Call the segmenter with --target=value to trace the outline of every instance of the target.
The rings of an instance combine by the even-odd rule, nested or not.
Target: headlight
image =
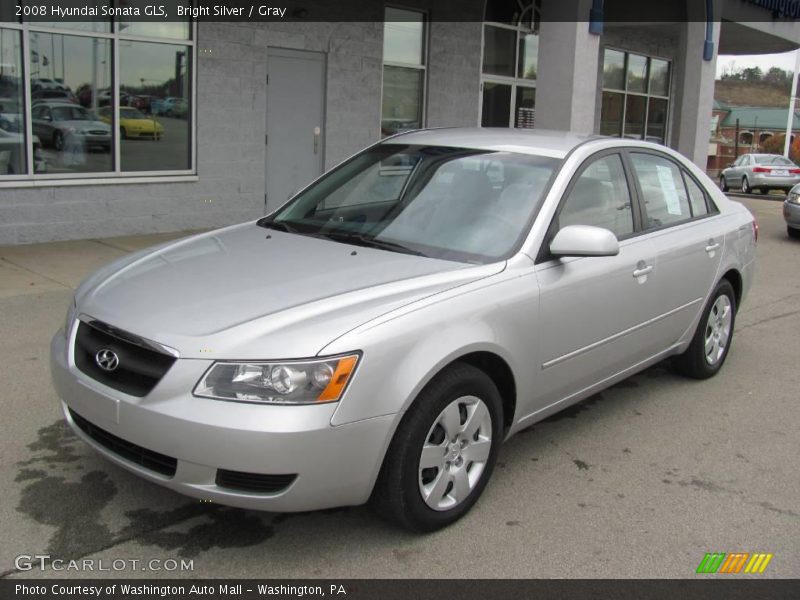
[[[75,319],[77,308],[75,299],[73,298],[69,307],[67,311],[65,320],[64,333],[66,337],[68,337],[73,323]]]
[[[215,362],[197,384],[193,392],[195,396],[213,399],[275,404],[308,404],[339,401],[354,372],[359,359],[358,353],[343,356],[297,361],[271,362]]]
[[[788,195],[787,199],[789,203],[796,204],[800,204],[800,192],[797,192],[791,191]]]

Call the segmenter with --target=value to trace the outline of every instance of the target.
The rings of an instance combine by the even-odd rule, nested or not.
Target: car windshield
[[[86,110],[81,107],[76,106],[74,107],[53,107],[52,112],[53,120],[56,121],[91,120],[91,116]]]
[[[506,257],[522,238],[539,207],[550,180],[561,161],[554,158],[505,152],[461,148],[391,144],[387,143],[366,150],[333,171],[305,190],[279,211],[259,221],[261,226],[349,243],[443,259],[477,263],[488,263]]]
[[[757,164],[768,165],[794,166],[794,163],[788,159],[782,156],[778,155],[763,155],[754,157]]]

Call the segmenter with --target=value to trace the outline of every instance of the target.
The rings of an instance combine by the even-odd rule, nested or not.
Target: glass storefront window
[[[512,86],[509,85],[486,82],[483,85],[482,120],[482,125],[486,127],[509,127],[510,117],[510,103],[512,95]]]
[[[389,135],[406,130],[417,129],[422,127],[421,101],[423,84],[422,79],[423,72],[415,69],[386,66],[383,73],[383,87],[381,131],[383,135]]]
[[[516,92],[516,103],[515,128],[533,128],[535,120],[535,101],[536,89],[518,86]]]
[[[109,39],[37,32],[31,31],[29,38],[32,131],[41,143],[42,162],[35,165],[35,172],[64,173],[114,171],[112,127],[98,118],[95,110],[104,103],[110,103],[113,83],[111,72],[111,43]]]
[[[118,131],[120,136],[121,171],[145,171],[182,170],[190,168],[191,115],[190,110],[191,55],[189,46],[144,42],[122,41],[119,46],[120,84],[120,110]],[[111,114],[103,118],[109,124]]]
[[[193,74],[194,47],[191,22],[149,23],[115,23],[110,19],[82,22],[47,22],[37,21],[9,22],[0,28],[0,180],[15,176],[74,179],[82,174],[100,174],[104,177],[132,174],[190,174],[193,166]],[[30,88],[30,104],[25,103],[25,77]],[[137,37],[150,37],[152,41],[132,38],[135,31]],[[27,134],[28,121],[32,135]]]
[[[623,137],[635,139],[642,139],[644,130],[645,118],[646,98],[642,96],[628,95],[626,99],[625,112],[625,123]]]
[[[624,90],[625,84],[625,53],[608,49],[604,51],[603,88],[617,90]]]
[[[417,129],[424,126],[425,54],[425,27],[424,16],[422,12],[386,7],[385,14],[383,47],[384,51],[383,81],[381,119],[381,135],[386,136],[407,130]]]
[[[627,92],[647,93],[647,57],[632,54],[628,54],[627,82]]]
[[[386,7],[383,47],[383,60],[387,63],[399,63],[415,65],[420,65],[424,63],[424,27],[423,14],[419,12]]]
[[[622,123],[623,112],[624,94],[611,92],[603,92],[602,98],[601,121],[600,133],[603,135],[620,136]]]
[[[524,35],[520,36],[519,46],[518,70],[517,77],[526,79],[535,80],[537,76],[538,60],[538,35],[533,33],[529,33]]]
[[[485,127],[504,127],[533,128],[535,109],[535,88],[538,71],[539,38],[538,27],[541,4],[539,0],[504,0],[485,3],[483,35],[481,91],[481,125]]]
[[[652,58],[650,64],[650,82],[649,93],[652,95],[665,96],[669,96],[669,61],[656,59]]]
[[[25,125],[22,78],[22,55],[21,32],[14,30],[0,28],[0,176],[24,174],[26,170],[26,156],[24,135]]]
[[[604,52],[603,69],[603,89],[600,124],[600,133],[604,135],[622,136],[634,139],[644,139],[658,143],[665,143],[667,132],[667,120],[669,107],[670,61],[633,54],[606,48]]]
[[[517,39],[516,31],[486,25],[484,33],[483,73],[511,77],[515,76],[515,55]]]

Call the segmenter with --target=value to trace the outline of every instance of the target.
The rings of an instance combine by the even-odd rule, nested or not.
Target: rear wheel
[[[736,297],[732,286],[727,279],[723,279],[716,287],[702,315],[690,345],[685,352],[674,359],[674,365],[681,374],[697,379],[706,379],[716,374],[725,362],[731,343],[734,329],[736,309]]]
[[[769,192],[769,189],[767,188],[759,188],[757,189],[758,193],[759,193],[763,195]]]
[[[502,437],[502,405],[499,392],[490,378],[482,371],[471,365],[456,363],[438,375],[424,388],[403,418],[391,442],[371,499],[372,505],[380,515],[406,528],[421,532],[428,532],[447,526],[466,514],[475,503],[485,487],[492,473]]]
[[[787,226],[787,232],[789,237],[796,239],[800,239],[800,229],[797,229],[790,227]]]
[[[729,190],[730,189],[724,176],[720,176],[720,187],[723,192],[728,192]]]
[[[741,185],[741,189],[742,193],[748,194],[752,191],[749,184],[747,177],[743,177]]]

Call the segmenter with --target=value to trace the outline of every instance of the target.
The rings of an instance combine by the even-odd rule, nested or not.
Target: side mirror
[[[555,256],[614,256],[619,254],[619,243],[615,235],[609,230],[598,227],[582,225],[571,225],[560,229],[550,244],[550,253]]]
[[[726,168],[730,168],[734,166],[734,163],[731,163],[727,164]]]

